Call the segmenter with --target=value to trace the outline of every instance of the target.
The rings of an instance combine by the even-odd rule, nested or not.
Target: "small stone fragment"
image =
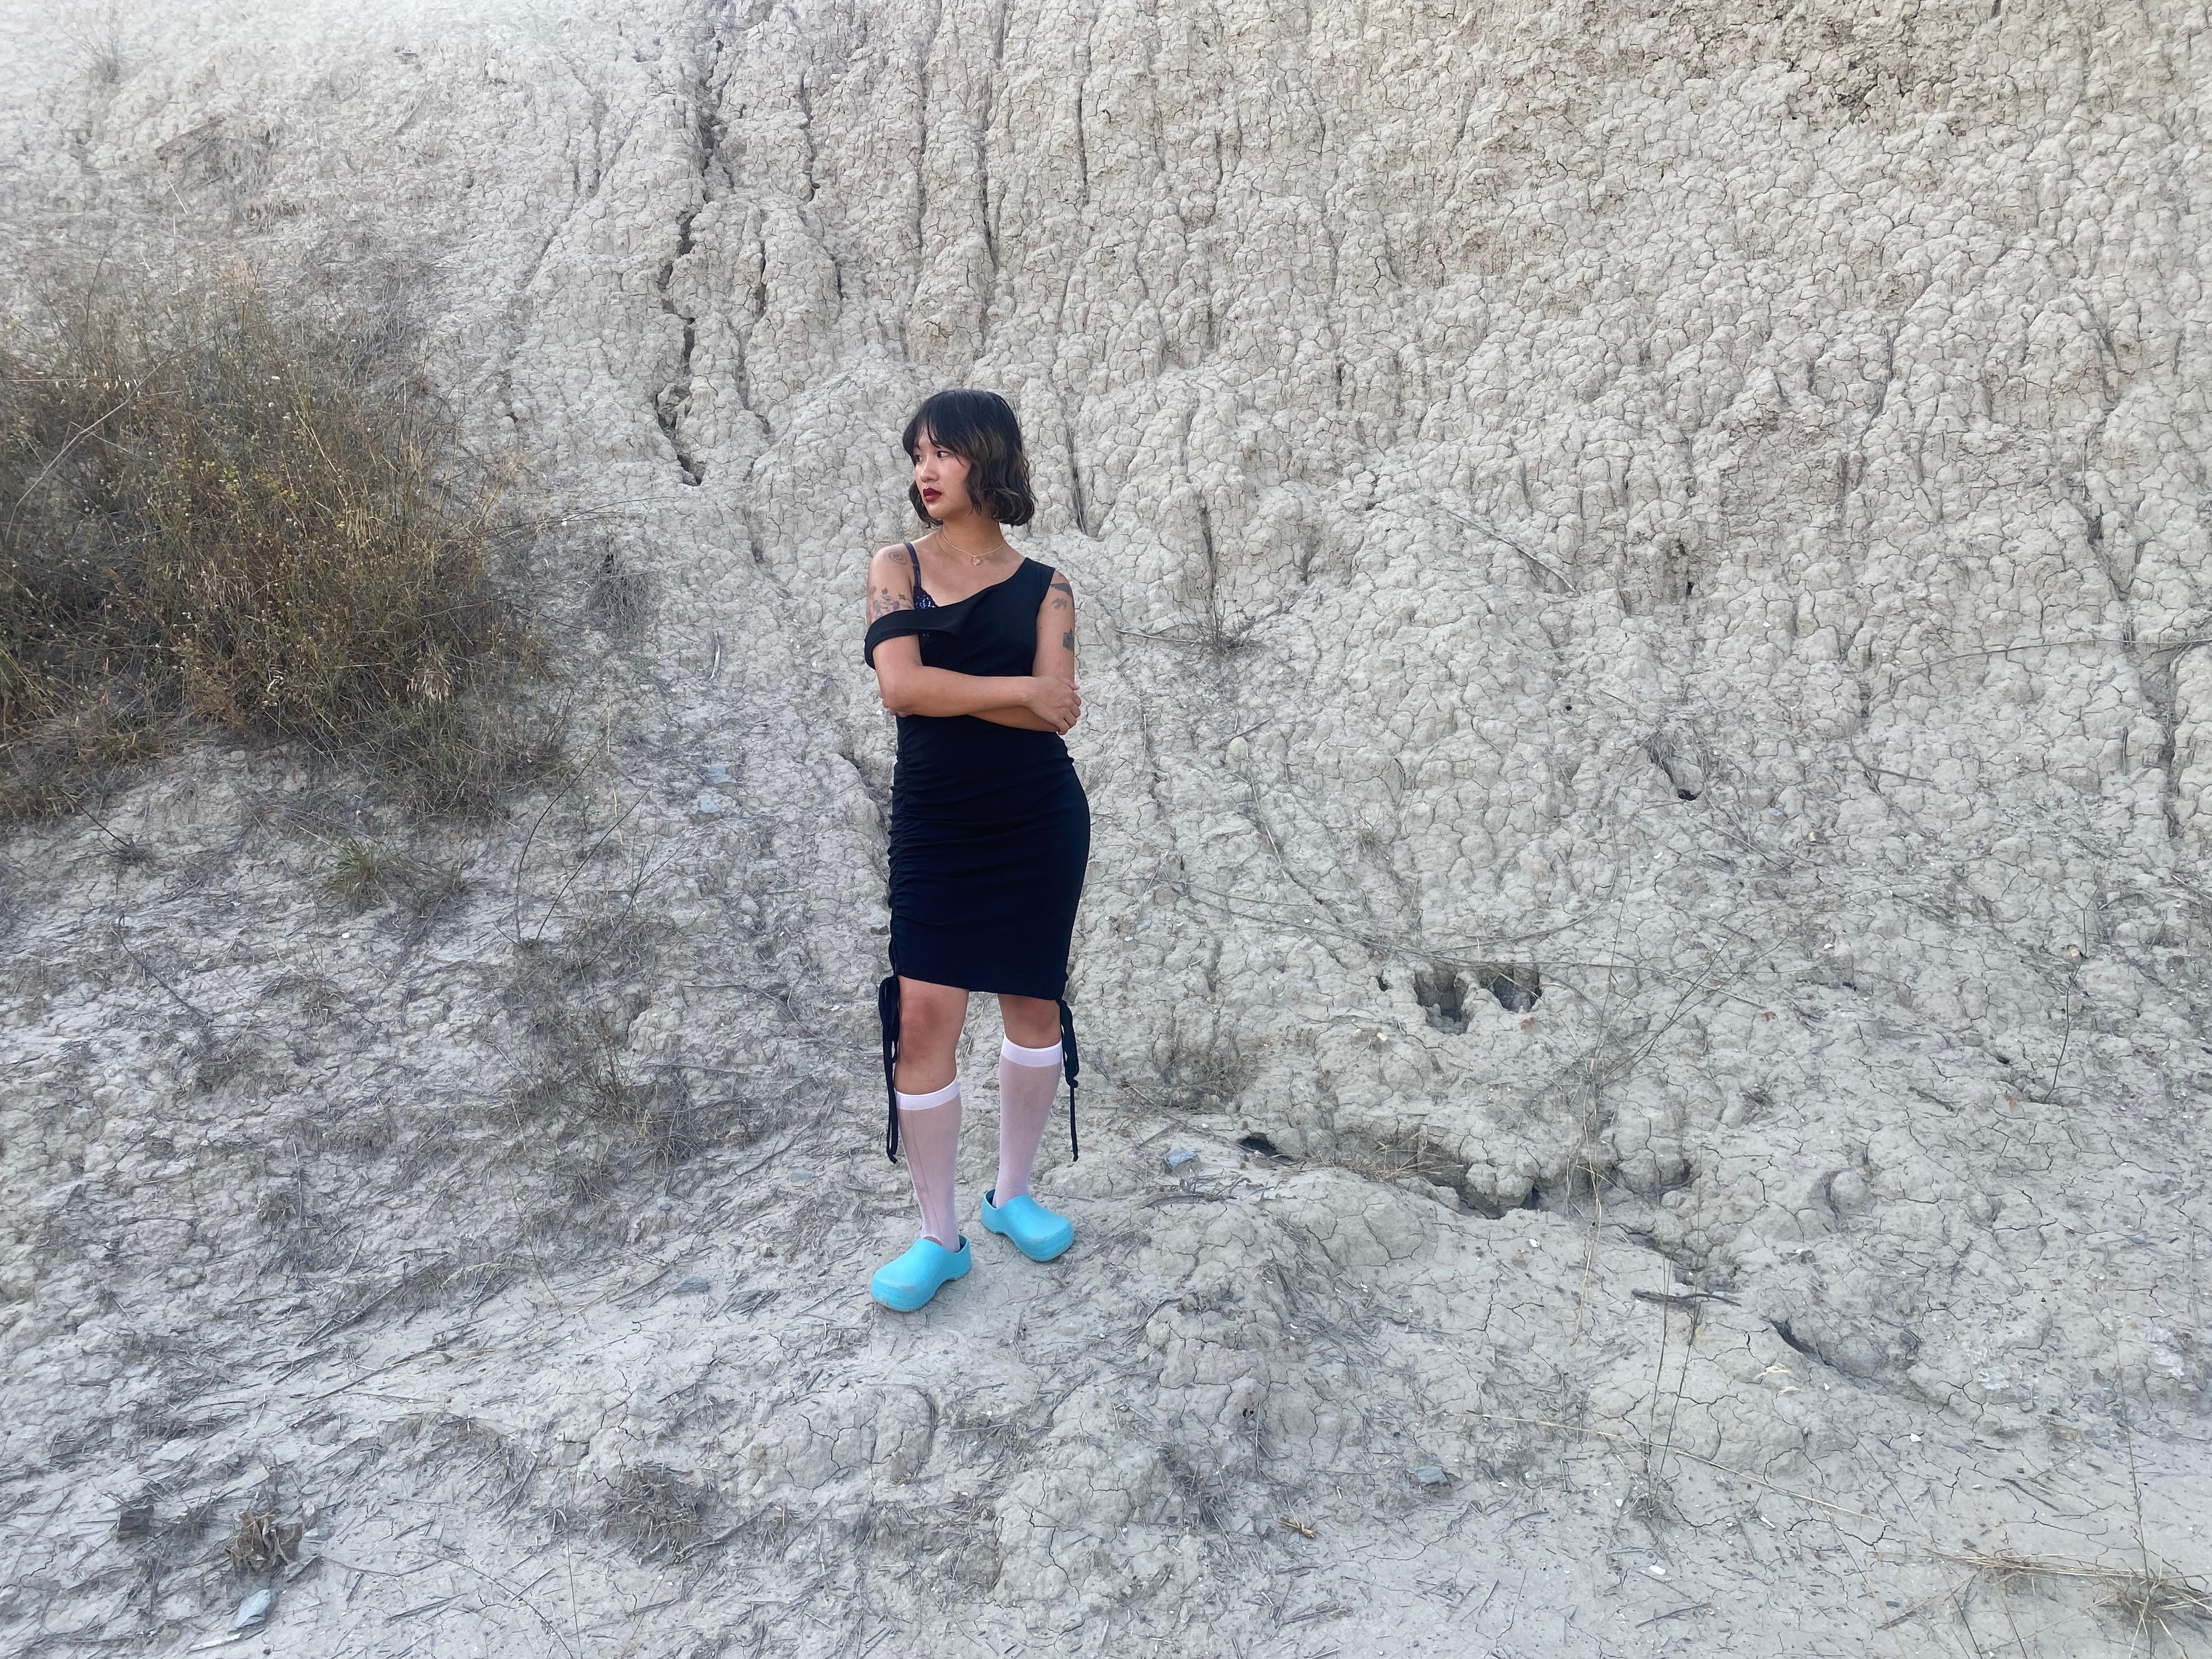
[[[238,1608],[230,1628],[234,1632],[244,1632],[260,1625],[268,1616],[273,1606],[276,1593],[273,1588],[264,1587],[246,1596]]]

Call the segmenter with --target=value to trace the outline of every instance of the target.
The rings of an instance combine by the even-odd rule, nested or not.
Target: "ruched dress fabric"
[[[1068,957],[1091,836],[1088,803],[1062,739],[1056,733],[1007,726],[972,716],[899,715],[889,851],[890,975],[879,989],[887,1091],[891,1091],[898,1023],[898,978],[1059,1003],[1073,1139],[1077,1064],[1073,1021],[1065,1000]],[[1029,677],[1034,671],[1038,615],[1054,570],[1027,557],[1012,575],[953,604],[930,603],[916,579],[916,607],[878,617],[867,630],[863,657],[872,668],[876,648],[888,638],[916,636],[923,665],[981,677]],[[885,1150],[896,1155],[896,1098],[890,1102]]]

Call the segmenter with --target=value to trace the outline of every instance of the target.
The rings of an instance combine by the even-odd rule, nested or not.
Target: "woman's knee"
[[[1060,1039],[1058,1004],[1051,1000],[1002,994],[1000,1000],[1003,1029],[1008,1039],[1018,1045],[1030,1048],[1048,1048]]]
[[[917,1051],[955,1045],[965,1018],[967,994],[953,988],[902,981],[900,1006],[900,1041],[902,1048]]]

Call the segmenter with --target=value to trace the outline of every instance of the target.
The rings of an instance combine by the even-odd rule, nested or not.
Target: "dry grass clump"
[[[113,1528],[113,1537],[155,1553],[165,1559],[174,1559],[190,1552],[203,1538],[212,1518],[215,1507],[211,1499],[172,1508],[168,1501],[173,1494],[166,1484],[156,1480],[119,1504]]]
[[[601,1516],[604,1531],[628,1541],[641,1560],[651,1561],[679,1551],[699,1537],[715,1497],[711,1487],[660,1464],[648,1463],[623,1469],[609,1482]]]
[[[401,1428],[417,1443],[422,1460],[459,1481],[469,1481],[465,1498],[470,1503],[484,1502],[494,1513],[503,1515],[520,1505],[538,1471],[541,1458],[519,1440],[485,1420],[441,1408],[421,1413],[405,1420]]]
[[[466,462],[447,411],[386,354],[335,325],[283,313],[250,283],[184,295],[79,297],[0,334],[0,817],[58,810],[80,796],[104,769],[160,750],[181,714],[260,738],[302,739],[321,754],[371,760],[431,811],[482,809],[507,781],[550,760],[550,744],[499,691],[538,663],[538,646],[521,611],[497,580],[503,478]]]
[[[365,907],[383,896],[390,879],[390,872],[381,851],[374,842],[350,836],[339,846],[330,882],[333,890],[356,906]]]
[[[224,1545],[223,1554],[233,1572],[241,1575],[258,1573],[295,1562],[305,1530],[304,1522],[281,1522],[274,1512],[248,1509],[240,1514],[238,1528]]]
[[[1425,1121],[1400,1119],[1388,1129],[1368,1133],[1339,1132],[1328,1161],[1366,1178],[1395,1184],[1413,1180],[1458,1193],[1467,1180],[1468,1164]]]
[[[2002,1588],[2019,1582],[2071,1581],[2102,1587],[2100,1604],[2140,1632],[2156,1631],[2172,1638],[2177,1624],[2201,1629],[2212,1617],[2212,1595],[2200,1583],[2147,1553],[2139,1567],[2115,1567],[2064,1559],[2005,1553],[1938,1553],[1938,1559],[1966,1567]]]
[[[514,1123],[548,1129],[563,1156],[558,1160],[580,1203],[605,1196],[619,1180],[623,1163],[617,1147],[641,1155],[653,1167],[663,1171],[690,1162],[715,1142],[743,1131],[742,1121],[711,1124],[692,1100],[681,1072],[642,1074],[625,1060],[623,1041],[610,1012],[601,1008],[554,1024],[540,1039],[544,1066],[514,1085],[508,1097]]]
[[[428,915],[471,886],[464,866],[427,860],[356,834],[337,841],[325,883],[335,896],[359,910],[392,901],[399,901],[418,915]]]
[[[1256,1068],[1237,1044],[1234,1033],[1215,1027],[1203,1033],[1188,1030],[1171,1012],[1164,1030],[1149,1047],[1155,1078],[1149,1080],[1123,1079],[1121,1086],[1146,1104],[1157,1109],[1190,1112],[1231,1110],[1253,1080]]]

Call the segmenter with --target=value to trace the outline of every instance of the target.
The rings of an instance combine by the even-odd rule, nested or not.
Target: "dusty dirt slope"
[[[18,1655],[185,1652],[273,1578],[276,1609],[246,1650],[305,1655],[2100,1655],[2208,1652],[2207,949],[2212,947],[2212,322],[2206,8],[2197,3],[971,4],[15,4],[0,17],[0,245],[19,276],[66,244],[158,276],[208,252],[390,307],[490,446],[515,446],[569,523],[544,555],[549,614],[566,617],[579,777],[490,828],[406,826],[349,779],[212,743],[149,769],[98,810],[0,843],[0,1645]],[[1085,1060],[1084,1156],[1049,1146],[1039,1190],[1077,1218],[1075,1251],[1040,1269],[981,1236],[976,1271],[913,1318],[872,1307],[865,1273],[912,1237],[903,1172],[883,1160],[872,1025],[891,733],[859,662],[860,571],[907,520],[896,429],[918,397],[946,383],[1000,388],[1026,422],[1042,506],[1017,545],[1072,574],[1089,712],[1073,739],[1098,823],[1073,981]],[[968,1212],[991,1153],[992,1029],[971,1030]],[[347,837],[377,845],[388,877],[359,908],[331,886]],[[233,1553],[243,1510],[305,1529]]]

